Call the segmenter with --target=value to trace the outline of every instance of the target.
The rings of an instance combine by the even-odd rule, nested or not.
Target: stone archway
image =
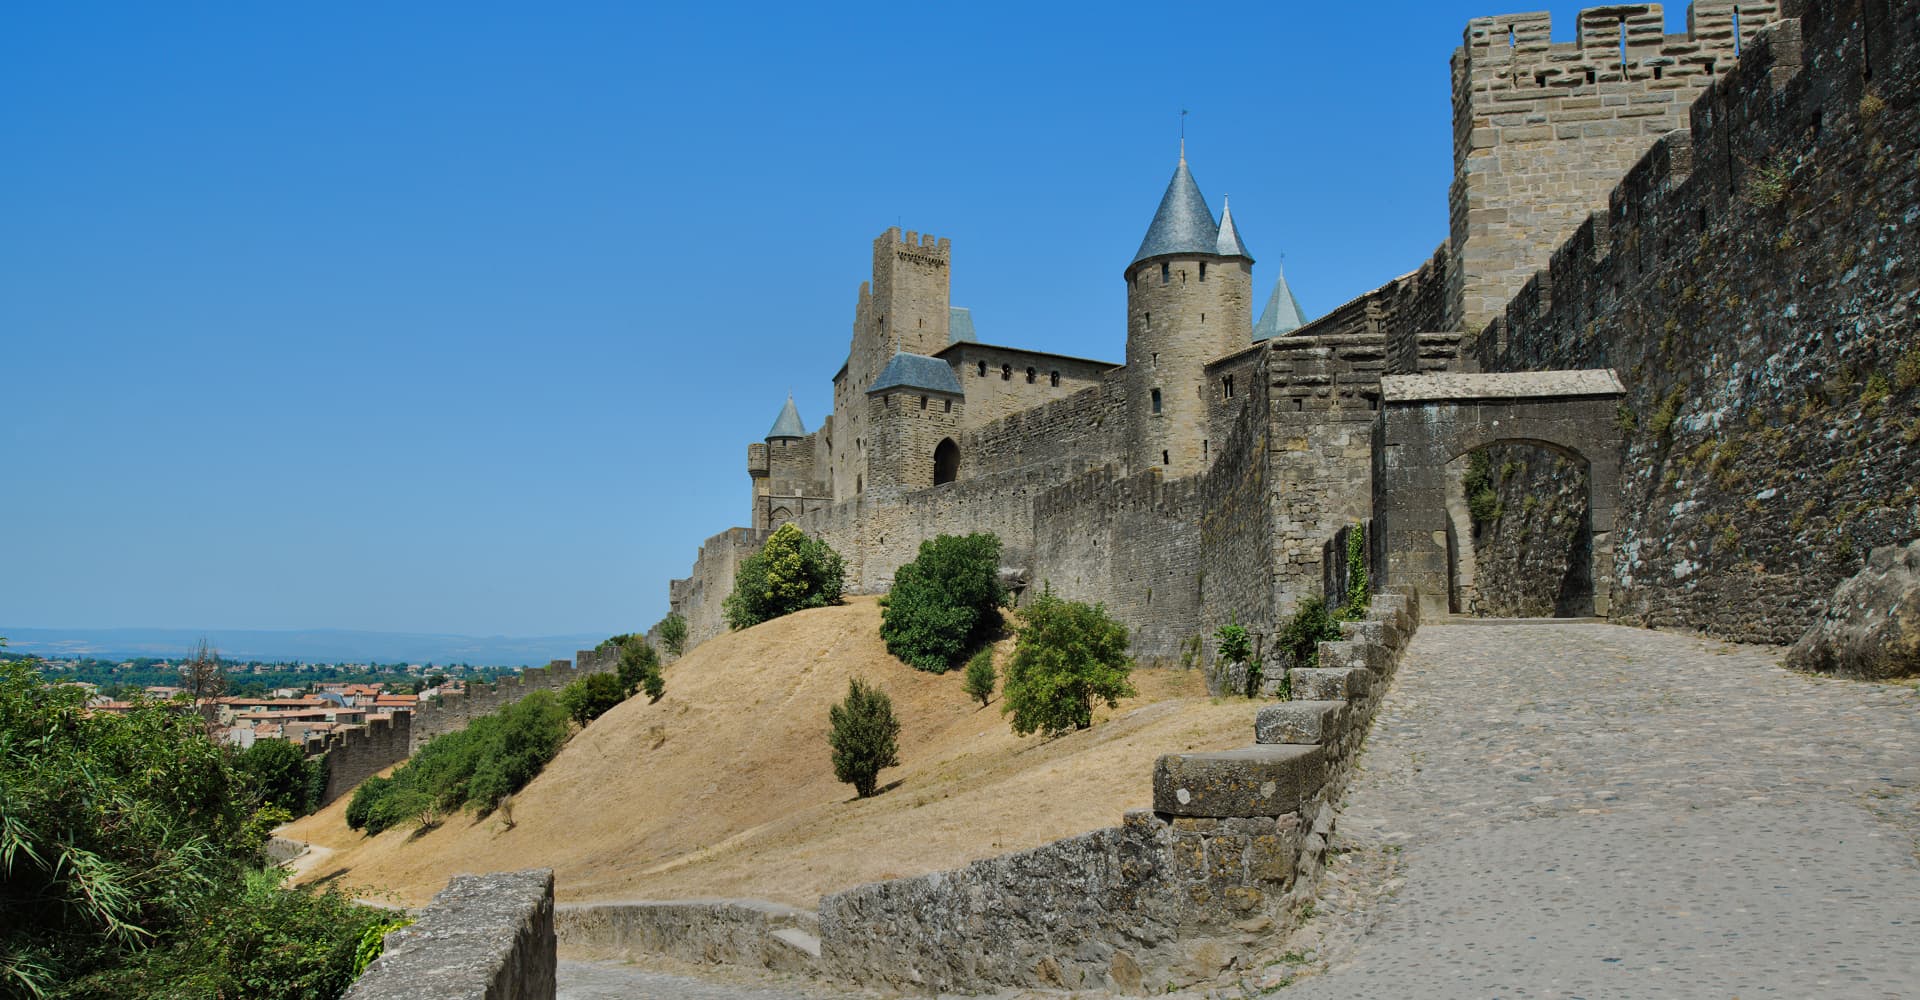
[[[937,485],[955,481],[958,475],[961,455],[958,445],[950,438],[945,438],[936,446],[933,456],[934,473],[933,482]]]
[[[1509,442],[1536,445],[1587,463],[1589,561],[1593,614],[1604,616],[1610,612],[1614,528],[1619,495],[1622,443],[1616,412],[1625,391],[1611,369],[1524,373],[1385,375],[1372,444],[1374,525],[1385,557],[1382,585],[1410,585],[1418,589],[1423,615],[1447,615],[1454,572],[1452,549],[1458,543],[1448,510],[1448,464],[1461,456],[1492,444]]]

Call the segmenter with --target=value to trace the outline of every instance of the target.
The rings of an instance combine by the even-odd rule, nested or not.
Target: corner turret
[[[1251,257],[1230,214],[1216,222],[1188,166],[1183,151],[1140,248],[1124,273],[1129,294],[1126,369],[1128,420],[1132,429],[1129,461],[1132,469],[1163,468],[1168,476],[1188,476],[1204,470],[1208,451],[1207,362],[1245,348],[1251,337]]]

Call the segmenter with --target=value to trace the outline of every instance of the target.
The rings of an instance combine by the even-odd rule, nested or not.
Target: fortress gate
[[[1449,614],[1454,544],[1471,545],[1453,537],[1446,503],[1449,462],[1488,445],[1509,442],[1545,447],[1587,466],[1593,615],[1608,615],[1613,555],[1612,538],[1619,501],[1622,438],[1617,413],[1625,391],[1612,369],[1514,373],[1390,375],[1382,378],[1380,411],[1373,428],[1372,473],[1376,564],[1384,567],[1383,585],[1417,587],[1423,617]]]

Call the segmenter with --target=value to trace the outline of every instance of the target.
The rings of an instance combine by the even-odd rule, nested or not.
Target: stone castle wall
[[[1545,12],[1473,18],[1452,61],[1455,179],[1449,195],[1451,312],[1442,329],[1478,330],[1492,319],[1588,213],[1605,207],[1608,193],[1654,138],[1686,124],[1688,106],[1777,15],[1772,0],[1697,0],[1689,9],[1689,32],[1667,36],[1660,4],[1596,7],[1579,12],[1577,41],[1552,44],[1550,16]]]
[[[390,718],[373,719],[364,725],[353,727],[320,737],[309,738],[302,746],[309,758],[323,755],[327,781],[318,806],[324,806],[347,794],[368,778],[406,758],[411,748],[411,712],[395,712]]]
[[[669,587],[671,611],[683,615],[687,624],[687,649],[727,631],[722,602],[731,591],[737,565],[743,560],[760,549],[771,532],[744,528],[731,528],[707,539],[701,545],[689,576],[671,581]]]
[[[985,344],[963,343],[948,348],[939,355],[951,365],[964,390],[967,403],[962,427],[968,431],[1037,406],[1067,398],[1084,389],[1095,386],[1115,367],[1112,363],[1045,354]]]
[[[1504,444],[1486,448],[1500,514],[1491,522],[1472,532],[1474,583],[1457,597],[1460,612],[1497,617],[1579,617],[1591,611],[1580,604],[1580,596],[1591,591],[1590,551],[1591,537],[1587,533],[1589,474],[1581,463],[1536,446]]]
[[[1867,0],[1788,4],[1786,21],[1748,47],[1740,64],[1693,105],[1689,129],[1663,137],[1613,191],[1607,211],[1591,217],[1476,341],[1473,352],[1486,370],[1613,367],[1629,391],[1620,535],[1615,548],[1614,614],[1640,623],[1688,628],[1746,641],[1794,640],[1871,548],[1920,535],[1920,226],[1919,6]]]

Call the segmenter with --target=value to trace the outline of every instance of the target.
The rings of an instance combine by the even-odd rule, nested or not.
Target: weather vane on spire
[[[1183,107],[1179,112],[1180,154],[1180,161],[1184,162],[1185,158],[1184,149],[1184,138],[1185,119],[1189,112]]]

